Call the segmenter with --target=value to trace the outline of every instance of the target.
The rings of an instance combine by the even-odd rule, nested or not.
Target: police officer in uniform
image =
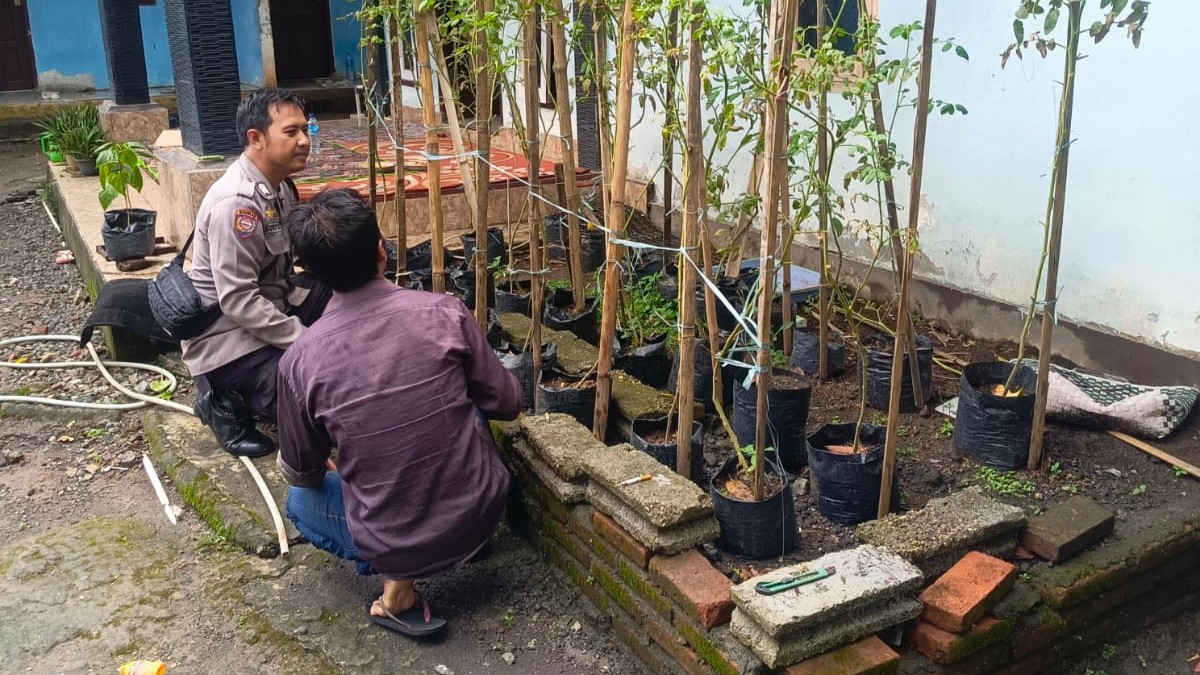
[[[212,429],[223,448],[231,454],[258,458],[275,450],[273,442],[256,427],[255,417],[274,424],[278,358],[319,315],[329,297],[329,289],[306,274],[294,278],[289,236],[284,225],[284,214],[299,201],[289,176],[304,169],[310,149],[303,101],[291,91],[269,88],[256,91],[238,105],[237,128],[244,151],[207,193],[197,214],[193,260],[189,275],[204,303],[218,302],[223,315],[200,336],[182,343],[183,359],[197,383],[196,415]]]

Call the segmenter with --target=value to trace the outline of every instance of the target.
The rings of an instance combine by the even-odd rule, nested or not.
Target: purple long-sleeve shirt
[[[501,515],[510,480],[486,424],[476,416],[476,408],[491,419],[515,420],[523,404],[519,381],[503,368],[462,302],[450,296],[401,289],[381,279],[348,293],[335,293],[321,318],[288,349],[279,364],[278,417],[280,448],[278,466],[293,486],[319,487],[332,448],[336,446],[349,530],[362,558],[385,578],[419,578],[445,571],[468,556],[491,535]]]

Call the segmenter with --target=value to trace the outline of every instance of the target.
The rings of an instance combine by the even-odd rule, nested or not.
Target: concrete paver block
[[[558,500],[566,504],[575,504],[585,500],[586,482],[582,480],[575,482],[564,480],[543,460],[533,451],[527,442],[519,438],[513,441],[512,446],[515,452],[532,472]]]
[[[787,667],[780,671],[780,675],[892,675],[899,670],[900,656],[877,637],[871,636],[841,648]]]
[[[714,516],[712,498],[690,481],[666,469],[651,456],[636,450],[627,444],[612,447],[604,446],[602,450],[581,455],[582,466],[591,480],[622,500],[656,527],[667,528],[700,518]],[[624,481],[642,475],[652,475],[653,479],[629,485],[619,485]]]
[[[1105,538],[1112,532],[1115,522],[1114,514],[1088,497],[1077,495],[1030,519],[1021,544],[1030,551],[1054,563],[1062,562],[1069,559],[1095,543]]]
[[[865,545],[856,548],[830,553],[810,562],[782,568],[734,586],[730,593],[738,609],[757,624],[763,633],[775,639],[782,639],[822,628],[864,613],[866,607],[902,600],[919,589],[923,580],[921,572],[903,558],[875,546]],[[829,567],[835,568],[835,573],[828,578],[773,595],[761,595],[755,589],[756,584],[765,581],[775,581],[797,574]]]
[[[977,489],[967,489],[943,498],[930,500],[925,508],[900,515],[892,515],[857,526],[858,541],[886,548],[915,564],[927,574],[941,574],[969,549],[980,548],[981,543],[1002,541],[1015,535],[1025,523],[1025,515],[1022,509],[993,500]]]
[[[861,607],[852,615],[839,622],[816,625],[809,631],[779,641],[765,632],[739,608],[734,610],[730,626],[732,633],[755,653],[769,668],[778,668],[794,664],[816,655],[821,654],[885,629],[915,618],[923,610],[923,605],[915,598],[904,597],[890,599]]]
[[[521,417],[520,422],[523,433],[531,448],[564,480],[575,481],[587,479],[581,459],[588,453],[602,450],[608,447],[593,437],[590,432],[571,416],[559,412],[546,415],[527,415]]]
[[[652,551],[661,554],[674,554],[704,543],[715,541],[720,533],[719,525],[713,515],[698,518],[666,528],[659,527],[650,522],[639,512],[595,481],[589,481],[586,495],[589,502],[598,510],[609,516],[636,539]]]
[[[928,587],[920,596],[925,605],[922,619],[944,630],[959,633],[969,629],[1007,594],[1015,580],[1016,570],[1012,564],[982,553],[973,551],[968,553],[945,574]]]

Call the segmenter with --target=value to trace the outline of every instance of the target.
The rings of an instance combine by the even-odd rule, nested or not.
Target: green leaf
[[[107,210],[110,205],[119,195],[118,191],[114,187],[113,185],[109,184],[110,185],[105,185],[98,195],[99,200],[103,208]]]
[[[1127,0],[1113,0],[1111,12],[1114,14],[1120,14],[1124,9],[1127,3]]]
[[[1025,37],[1024,29],[1022,20],[1014,20],[1013,25],[1014,35],[1018,43],[1024,41]]]
[[[966,49],[963,46],[959,45],[955,47],[955,51],[958,56],[964,60],[969,60],[969,55]]]
[[[1057,23],[1060,13],[1059,9],[1055,8],[1050,10],[1047,14],[1045,19],[1044,30],[1043,32],[1048,34],[1053,31]]]

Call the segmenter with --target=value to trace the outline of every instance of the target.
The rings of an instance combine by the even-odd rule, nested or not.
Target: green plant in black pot
[[[111,260],[123,260],[151,255],[154,251],[156,211],[132,208],[130,190],[140,192],[144,185],[144,175],[157,182],[157,173],[147,161],[153,158],[148,148],[139,142],[120,143],[110,142],[100,148],[97,158],[101,188],[98,197],[101,204],[105,209],[105,222],[101,231],[105,242],[106,256]],[[108,210],[109,206],[120,196],[123,200],[125,209]]]

